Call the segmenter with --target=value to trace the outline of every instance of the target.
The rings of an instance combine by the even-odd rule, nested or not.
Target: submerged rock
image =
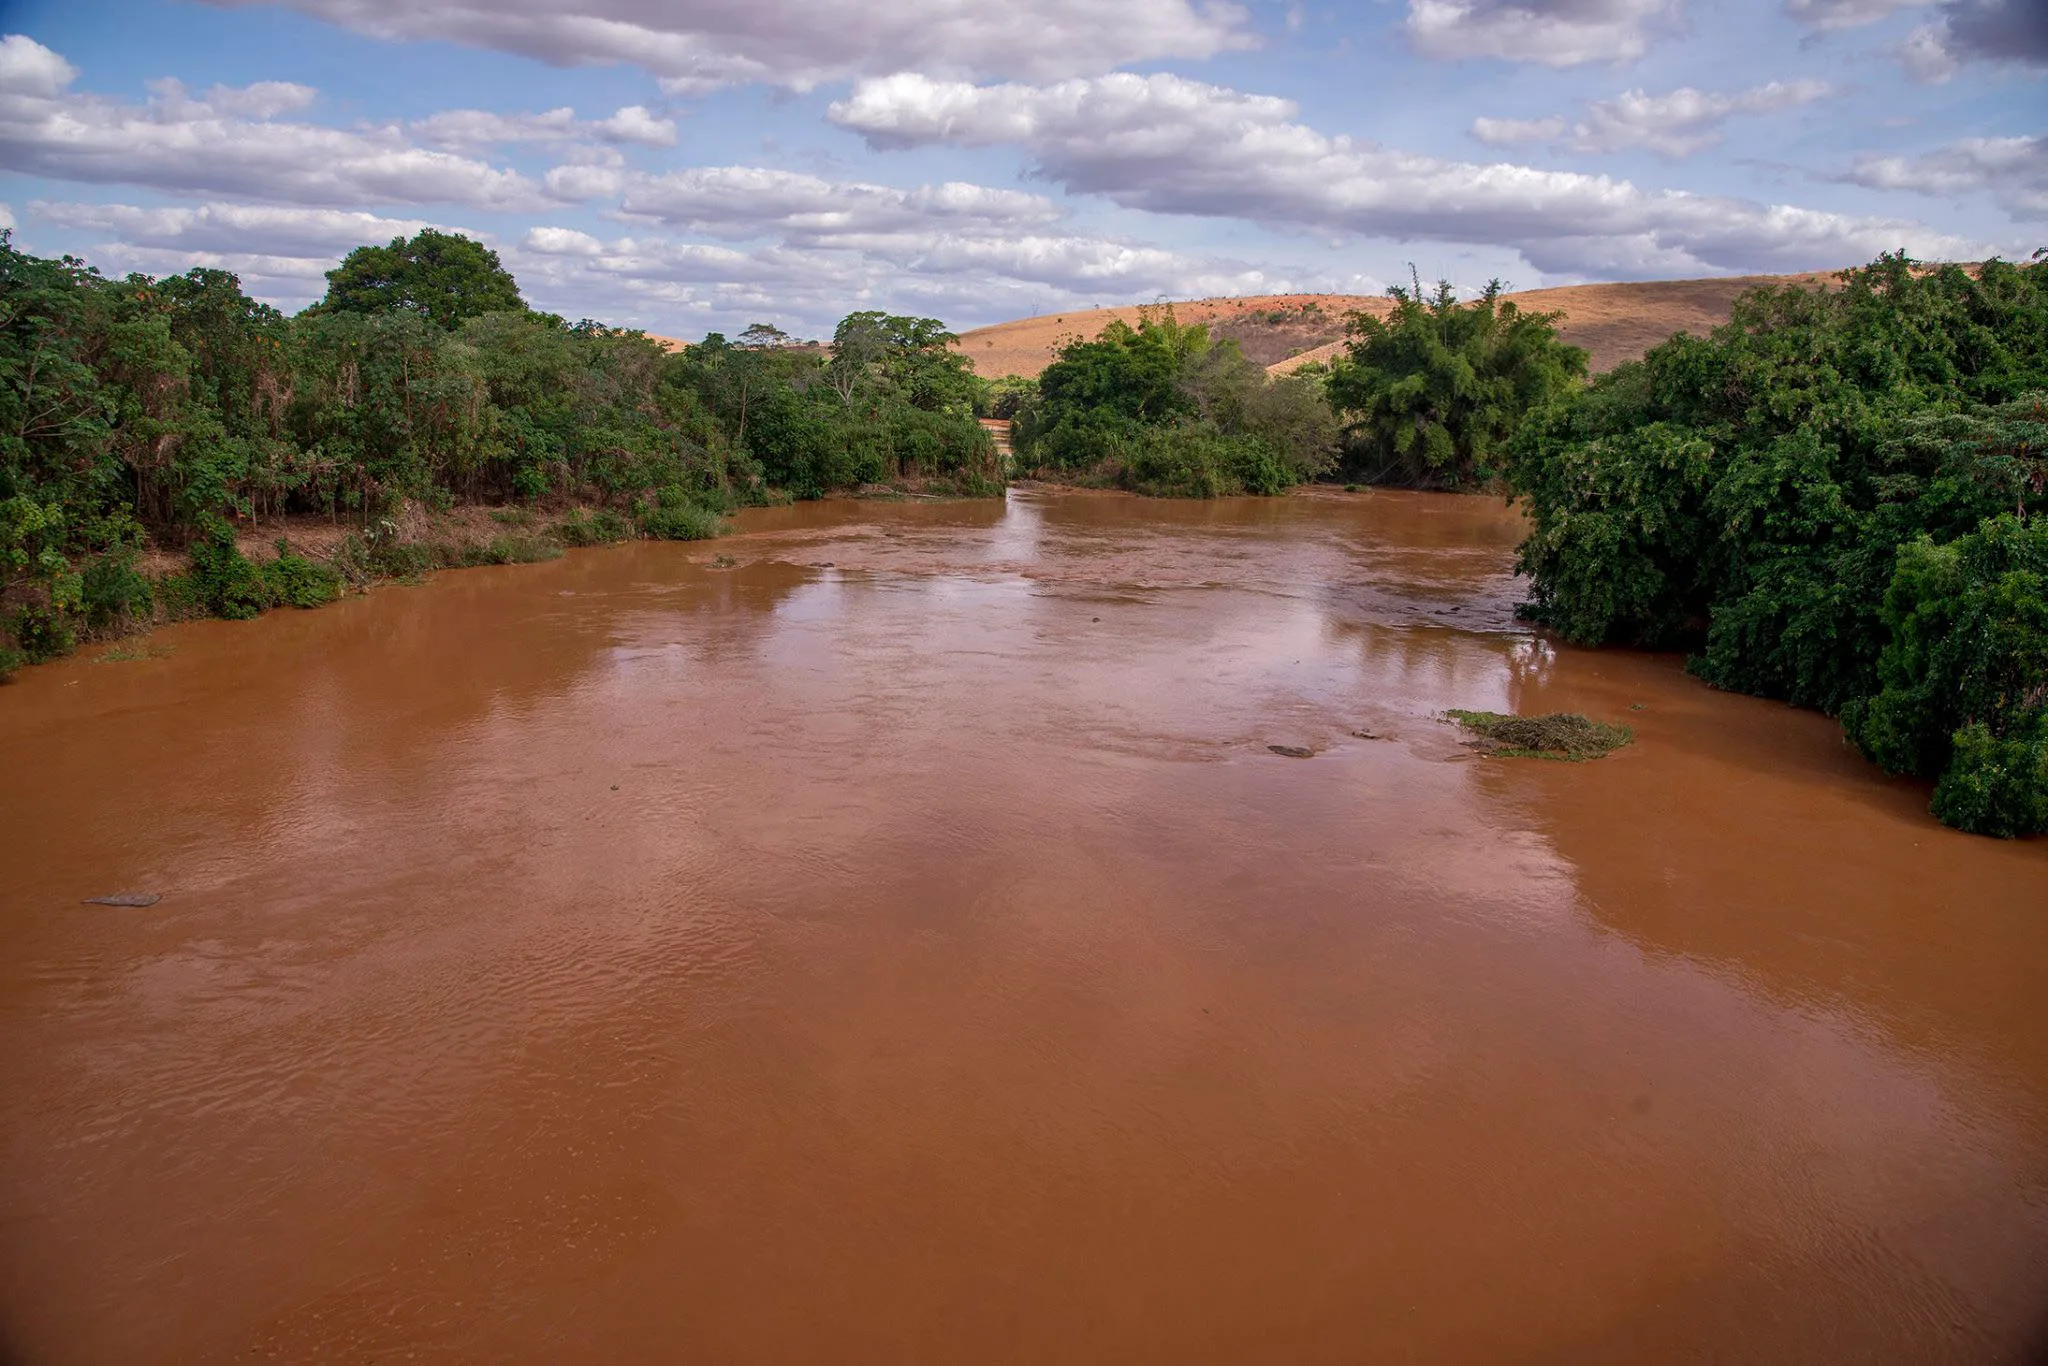
[[[1301,759],[1312,758],[1316,752],[1310,748],[1275,744],[1271,744],[1267,747],[1271,752],[1286,757]]]
[[[152,892],[122,892],[105,896],[85,898],[82,904],[122,907],[148,907],[157,904],[161,899],[160,895]]]

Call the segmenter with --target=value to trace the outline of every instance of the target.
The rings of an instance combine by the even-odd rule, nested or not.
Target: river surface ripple
[[[1819,716],[1705,689],[1668,657],[1560,649],[1514,622],[1516,519],[1491,500],[1387,493],[1192,504],[1016,491],[1004,503],[813,505],[748,513],[733,539],[580,551],[549,565],[453,572],[316,611],[158,631],[150,658],[34,668],[0,695],[0,1358],[55,1363],[366,1359],[546,1362],[1910,1362],[2022,1360],[2048,1318],[2048,841],[1999,844],[1936,826],[1922,786],[1883,779]],[[1475,760],[1436,716],[1444,707],[1580,711],[1635,727],[1635,745],[1590,765]],[[83,896],[160,890],[152,909],[81,906]]]

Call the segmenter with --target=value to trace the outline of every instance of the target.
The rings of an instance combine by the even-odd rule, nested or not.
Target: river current
[[[589,549],[548,564],[451,572],[311,612],[165,628],[103,663],[99,646],[0,689],[0,1357],[34,1363],[376,1360],[558,1362],[1969,1362],[2028,1359],[2048,1324],[2048,846],[1951,833],[1926,815],[1926,788],[1882,777],[1820,716],[1704,688],[1673,657],[1562,648],[1514,620],[1516,517],[1491,499],[1388,493],[1186,503],[1014,490],[1002,503],[812,504],[746,513],[724,541]],[[1635,728],[1634,745],[1584,765],[1477,758],[1439,717],[1444,708],[1580,712]],[[149,908],[80,904],[131,889],[161,894]]]

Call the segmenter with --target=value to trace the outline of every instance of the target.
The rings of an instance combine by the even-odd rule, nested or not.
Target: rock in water
[[[1286,757],[1301,759],[1313,757],[1314,750],[1304,747],[1291,746],[1274,744],[1268,746],[1269,750],[1274,753]]]
[[[148,907],[157,904],[161,899],[159,894],[147,892],[123,892],[110,895],[84,899],[83,904],[125,907]]]

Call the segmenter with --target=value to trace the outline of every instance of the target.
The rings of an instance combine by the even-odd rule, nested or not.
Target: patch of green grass
[[[129,643],[114,644],[94,658],[95,663],[126,662],[168,656],[176,648],[168,644],[154,644],[144,639]]]
[[[1530,718],[1490,712],[1450,709],[1445,715],[1475,737],[1466,743],[1483,753],[1503,758],[1540,758],[1577,762],[1601,757],[1631,742],[1634,734],[1629,727],[1608,725],[1574,713],[1554,713]]]

